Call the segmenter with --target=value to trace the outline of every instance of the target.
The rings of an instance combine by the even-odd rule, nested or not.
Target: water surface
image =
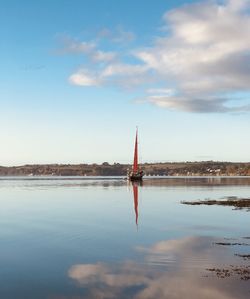
[[[0,298],[9,299],[33,299],[130,298],[147,299],[160,298],[215,298],[219,299],[236,298],[249,298],[250,290],[250,261],[247,257],[250,253],[250,215],[246,209],[238,210],[222,206],[189,206],[181,204],[182,201],[210,199],[219,199],[232,196],[245,198],[250,196],[250,178],[163,178],[145,179],[142,187],[129,184],[122,178],[68,178],[64,177],[36,178],[17,178],[0,178],[0,279]]]

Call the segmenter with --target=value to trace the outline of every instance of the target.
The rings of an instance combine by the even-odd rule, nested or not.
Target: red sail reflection
[[[138,186],[137,184],[133,184],[133,188],[134,202],[134,208],[136,219],[136,225],[138,225]]]

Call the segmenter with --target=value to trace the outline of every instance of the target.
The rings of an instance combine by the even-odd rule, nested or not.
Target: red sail
[[[138,170],[138,145],[137,130],[136,132],[135,144],[134,155],[134,159],[133,168],[133,172],[137,172]]]

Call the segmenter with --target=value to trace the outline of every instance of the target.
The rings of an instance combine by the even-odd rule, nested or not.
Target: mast
[[[138,170],[138,129],[136,129],[136,134],[135,143],[134,156],[133,171],[135,174]]]

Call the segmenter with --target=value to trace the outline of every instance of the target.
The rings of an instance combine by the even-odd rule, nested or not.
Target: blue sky
[[[18,165],[32,163],[100,163],[104,161],[126,163],[132,160],[135,127],[139,125],[140,149],[141,162],[212,160],[249,161],[250,142],[248,137],[250,126],[249,112],[250,78],[250,21],[248,0],[214,1],[169,1],[165,0],[147,1],[99,1],[95,0],[31,1],[2,0],[0,4],[1,65],[0,80],[0,141],[0,165]]]

